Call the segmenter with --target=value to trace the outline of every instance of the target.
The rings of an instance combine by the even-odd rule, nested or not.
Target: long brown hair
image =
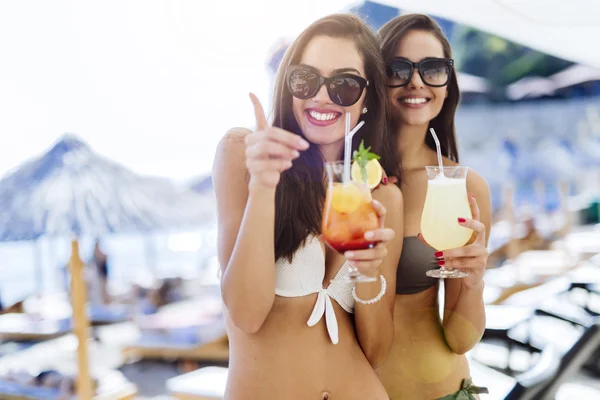
[[[409,31],[419,30],[431,33],[441,42],[445,58],[452,58],[452,53],[450,44],[437,22],[429,16],[421,14],[406,14],[393,19],[380,28],[379,33],[382,53],[385,63],[389,62],[394,58],[397,45]],[[448,95],[439,114],[429,122],[429,128],[434,128],[441,144],[442,154],[455,162],[459,160],[455,128],[455,113],[460,100],[460,95],[456,72],[452,66],[451,78],[448,84]],[[425,142],[431,149],[436,150],[435,144],[431,135],[426,135]]]
[[[291,44],[278,68],[273,106],[273,125],[304,137],[293,114],[292,107],[292,97],[287,88],[285,80],[286,66],[298,64],[307,45],[315,36],[327,36],[337,38],[345,38],[353,41],[364,63],[366,76],[370,84],[366,89],[365,105],[368,109],[367,113],[360,116],[366,122],[353,139],[353,148],[357,148],[361,140],[375,152],[381,156],[381,164],[388,175],[399,177],[398,171],[399,165],[395,148],[396,139],[387,134],[387,92],[385,68],[376,37],[366,24],[357,17],[349,14],[335,14],[317,20],[301,33],[299,37]],[[291,260],[292,256],[310,234],[320,234],[321,230],[322,211],[325,197],[324,172],[324,159],[317,146],[311,146],[308,150],[303,152],[290,169],[283,173],[276,192],[275,251],[275,258],[286,257]]]

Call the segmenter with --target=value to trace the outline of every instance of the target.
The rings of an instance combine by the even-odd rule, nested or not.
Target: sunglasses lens
[[[312,97],[318,92],[319,77],[313,72],[307,69],[299,69],[290,73],[288,80],[288,85],[292,95],[300,99],[307,99]]]
[[[391,86],[399,86],[404,85],[410,80],[411,74],[411,65],[407,63],[401,61],[393,62],[393,63],[387,67],[388,85]]]
[[[434,86],[439,86],[444,85],[448,82],[449,76],[450,67],[446,62],[439,60],[431,60],[423,63],[421,67],[421,73],[423,77],[426,84]]]
[[[352,105],[356,103],[362,94],[362,87],[360,82],[356,79],[352,77],[337,77],[330,82],[327,88],[330,97],[333,102],[343,107]]]

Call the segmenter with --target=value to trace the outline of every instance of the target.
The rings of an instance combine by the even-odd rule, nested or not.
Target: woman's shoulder
[[[395,208],[399,207],[403,207],[403,195],[401,191],[396,184],[390,183],[379,185],[372,193],[373,198],[383,204],[387,208],[393,207]]]
[[[240,158],[239,156],[244,154],[246,146],[245,141],[246,136],[252,133],[249,129],[240,127],[229,129],[218,143],[216,151],[216,159],[222,157],[226,159],[237,160],[238,162],[243,161],[244,158]]]
[[[485,178],[474,169],[467,165],[464,165],[445,157],[443,161],[445,166],[465,166],[469,168],[467,175],[467,186],[470,191],[482,193],[489,192],[489,186]]]
[[[234,183],[239,183],[244,182],[248,179],[247,174],[247,169],[245,163],[245,153],[246,149],[245,138],[253,132],[245,128],[233,128],[226,132],[219,142],[217,147],[212,170],[212,175],[216,185],[224,182],[228,186]]]
[[[467,175],[466,181],[468,190],[474,194],[475,194],[476,198],[490,198],[490,190],[489,185],[485,178],[474,169],[469,168]]]
[[[246,128],[240,127],[236,127],[227,131],[220,141],[217,147],[217,152],[222,151],[243,148],[245,149],[245,137],[252,133],[252,131]]]

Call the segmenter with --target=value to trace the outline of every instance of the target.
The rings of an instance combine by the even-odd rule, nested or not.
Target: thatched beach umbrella
[[[187,188],[179,187],[165,179],[140,176],[122,166],[95,153],[84,143],[72,135],[65,135],[46,154],[26,162],[0,181],[0,241],[34,241],[36,245],[37,277],[37,290],[40,291],[42,282],[41,269],[41,256],[38,240],[42,237],[58,237],[65,238],[98,237],[113,233],[147,233],[174,228],[181,229],[195,229],[200,225],[214,218],[212,197],[200,195]],[[146,247],[149,253],[153,250],[150,245]]]

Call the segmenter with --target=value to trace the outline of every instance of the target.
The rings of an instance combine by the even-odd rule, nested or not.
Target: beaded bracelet
[[[374,297],[372,299],[364,300],[360,298],[356,295],[356,286],[353,287],[352,292],[352,296],[355,301],[361,304],[367,304],[365,305],[373,304],[381,300],[384,295],[385,295],[387,287],[387,283],[385,277],[382,275],[380,275],[381,285],[381,289],[379,293]]]

